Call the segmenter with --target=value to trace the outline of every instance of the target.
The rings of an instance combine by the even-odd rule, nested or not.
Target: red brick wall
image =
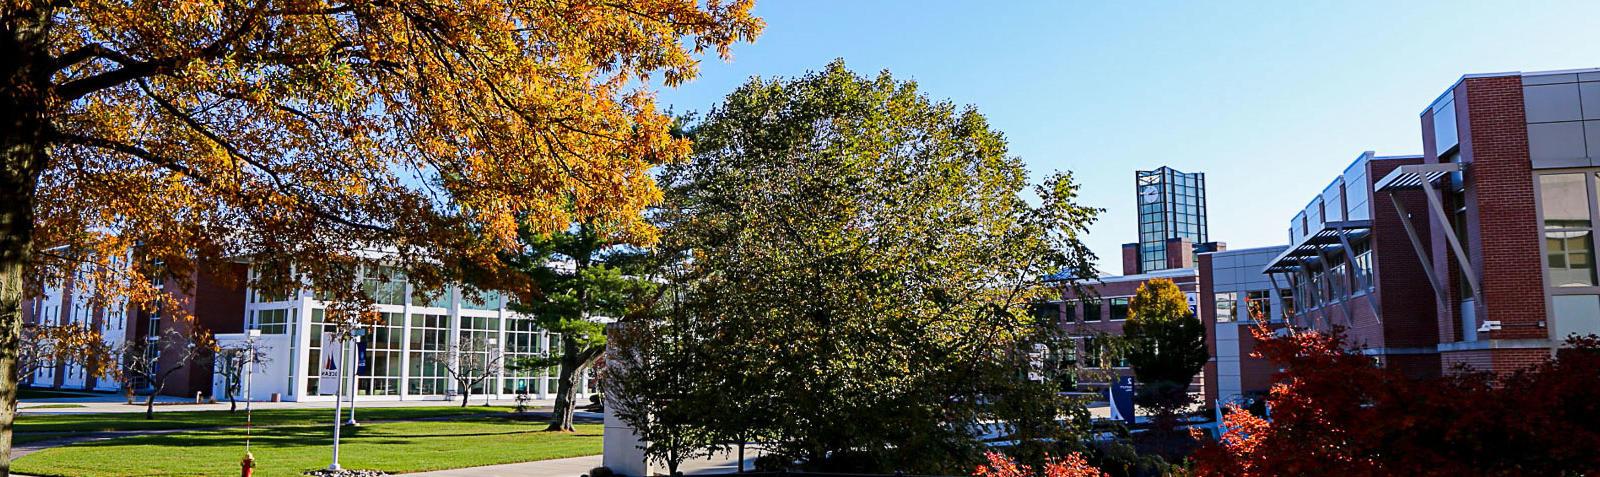
[[[1497,339],[1546,338],[1546,330],[1534,325],[1546,317],[1541,253],[1538,242],[1540,235],[1534,202],[1534,191],[1520,76],[1465,79],[1470,134],[1463,137],[1463,148],[1470,146],[1470,169],[1469,188],[1477,194],[1470,204],[1468,223],[1473,240],[1470,257],[1480,268],[1482,319],[1500,321],[1506,325],[1502,331],[1490,332],[1487,337]]]
[[[1139,243],[1127,243],[1122,245],[1122,273],[1125,275],[1134,275],[1140,273]]]
[[[1381,311],[1383,320],[1381,332],[1384,336],[1384,346],[1406,348],[1424,347],[1433,349],[1438,343],[1437,299],[1414,247],[1407,235],[1401,219],[1391,200],[1398,200],[1412,215],[1412,224],[1426,247],[1431,238],[1430,226],[1426,222],[1427,203],[1422,191],[1401,191],[1392,198],[1386,193],[1373,194],[1370,202],[1373,230],[1371,240],[1377,292],[1374,305]],[[1387,175],[1399,166],[1423,163],[1420,159],[1388,159],[1369,162],[1369,175],[1374,181]]]
[[[1202,371],[1202,378],[1204,383],[1205,403],[1213,403],[1217,401],[1219,380],[1218,375],[1216,329],[1214,281],[1210,279],[1213,275],[1213,258],[1211,254],[1202,254],[1196,257],[1196,265],[1199,277],[1205,277],[1198,281],[1197,289],[1200,303],[1198,307],[1200,317],[1204,326],[1206,347],[1210,358]]]

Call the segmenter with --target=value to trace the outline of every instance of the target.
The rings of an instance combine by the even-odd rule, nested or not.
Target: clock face
[[[1149,203],[1156,202],[1159,198],[1159,188],[1154,185],[1150,185],[1143,188],[1141,192],[1141,196],[1144,203]]]

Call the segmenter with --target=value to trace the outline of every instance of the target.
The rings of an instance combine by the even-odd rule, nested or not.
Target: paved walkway
[[[407,477],[576,477],[587,474],[590,470],[601,465],[603,456],[591,456],[497,465],[407,474],[401,474]],[[720,455],[709,460],[703,459],[686,462],[679,469],[688,475],[700,475],[731,474],[736,472],[738,461],[732,458]],[[747,469],[753,466],[754,457],[748,457],[745,464]]]
[[[28,399],[19,401],[19,413],[32,414],[114,413],[118,412],[137,413],[146,411],[142,397],[134,404],[128,404],[125,398],[118,394],[92,394],[83,397]],[[228,410],[231,406],[227,402],[195,404],[194,400],[168,396],[159,396],[154,407],[155,412],[170,412]],[[357,401],[358,413],[360,408],[439,406],[460,405],[459,399],[449,401],[436,399],[399,401],[392,398],[368,400],[358,396]],[[255,402],[250,405],[255,410],[282,409],[333,409],[334,403],[330,400],[318,401],[288,402]],[[529,406],[536,409],[545,409],[554,407],[554,400],[536,400],[529,401]],[[509,407],[516,404],[514,398],[488,400],[492,405]],[[472,397],[468,405],[482,405],[485,401],[480,397]],[[83,407],[41,407],[63,404],[77,405]],[[246,404],[240,400],[237,407],[242,411]]]

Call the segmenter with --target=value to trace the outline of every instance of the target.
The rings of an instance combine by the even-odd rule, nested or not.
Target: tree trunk
[[[461,391],[462,398],[461,407],[467,407],[470,395],[470,387],[463,385]]]
[[[147,398],[146,403],[146,420],[153,420],[153,407],[156,397],[164,388],[164,386],[154,389],[152,392]]]
[[[582,350],[577,339],[568,335],[562,335],[563,348],[558,375],[558,387],[551,422],[545,431],[574,432],[574,412],[576,404],[577,376],[589,363],[603,351],[605,347],[596,347]]]
[[[51,22],[50,11],[36,2],[33,10],[7,11],[5,24],[0,26],[0,477],[9,476],[13,425],[16,412],[22,325],[21,305],[24,294],[24,277],[32,262],[35,193],[39,176],[47,162],[46,152],[48,126],[46,109],[51,70],[46,39]]]

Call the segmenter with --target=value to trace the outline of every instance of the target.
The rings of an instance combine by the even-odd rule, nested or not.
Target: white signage
[[[343,341],[337,339],[337,334],[329,332],[323,332],[321,339],[321,356],[319,362],[319,383],[318,388],[319,394],[328,395],[338,393],[343,364],[342,360],[343,352]]]

